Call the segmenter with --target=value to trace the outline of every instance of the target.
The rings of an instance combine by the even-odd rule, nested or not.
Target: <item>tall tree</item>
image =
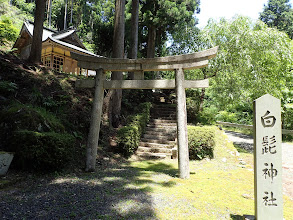
[[[130,47],[131,51],[130,52],[130,58],[135,59],[137,58],[138,46],[138,30],[139,12],[139,0],[132,0],[132,4],[131,23],[131,32]],[[128,74],[130,79],[134,79],[134,73],[133,72]]]
[[[112,57],[115,58],[123,58],[124,56],[124,44],[125,22],[125,0],[116,0],[115,9],[114,35],[113,38],[113,52]],[[122,98],[122,91],[123,90],[119,89],[113,91],[113,93],[110,106],[111,106],[111,113],[110,115],[113,128],[114,127],[118,127],[120,123],[121,100]],[[122,80],[123,76],[122,72],[112,72],[111,80]]]
[[[263,12],[260,13],[260,19],[270,27],[275,27],[278,29],[287,33],[292,40],[293,38],[293,10],[290,5],[289,0],[269,0],[267,4],[267,5],[264,6]]]
[[[65,5],[64,18],[64,30],[67,29],[67,0],[65,0]]]
[[[155,56],[156,52],[160,52],[162,44],[164,44],[167,39],[167,36],[175,33],[182,30],[182,28],[193,26],[196,24],[196,19],[194,18],[194,14],[199,12],[199,0],[145,0],[142,7],[141,12],[142,10],[143,24],[147,30],[147,57],[151,58]]]
[[[209,48],[219,44],[220,48],[216,58],[211,61],[209,66],[206,70],[208,74],[217,73],[216,77],[210,80],[210,88],[207,89],[207,94],[210,98],[209,102],[216,106],[221,110],[231,110],[235,111],[239,106],[244,107],[252,113],[252,101],[265,94],[269,93],[283,100],[285,90],[292,90],[292,86],[293,46],[289,37],[284,33],[276,29],[268,28],[267,25],[260,21],[254,23],[248,18],[239,16],[230,21],[223,19],[219,22],[209,21],[208,25],[202,30],[200,42],[202,47]]]
[[[45,14],[46,4],[46,0],[36,0],[36,6],[34,20],[34,26],[32,42],[30,54],[28,60],[29,62],[37,64],[41,63],[41,57],[42,43],[43,27],[43,23]]]

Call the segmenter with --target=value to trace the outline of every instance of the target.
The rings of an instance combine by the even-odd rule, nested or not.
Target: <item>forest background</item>
[[[218,21],[211,19],[205,27],[200,30],[197,26],[197,15],[200,11],[200,1],[150,0],[139,0],[138,35],[137,58],[158,57],[196,52],[216,46],[220,46],[217,57],[211,61],[208,67],[198,70],[186,71],[185,79],[199,79],[210,78],[210,87],[206,89],[190,89],[186,90],[189,122],[204,124],[214,124],[217,120],[247,124],[252,124],[252,104],[253,100],[267,93],[281,99],[283,128],[293,129],[293,62],[292,58],[293,48],[293,10],[288,0],[269,0],[261,13],[258,21],[253,21],[247,17],[236,15],[231,21],[223,18]],[[47,2],[44,26],[59,30],[70,27],[76,28],[81,39],[88,49],[96,54],[108,57],[113,57],[113,44],[115,9],[115,0],[88,1],[80,0],[53,0]],[[0,0],[0,38],[1,46],[10,49],[17,37],[24,19],[33,20],[35,5],[34,1],[26,0]],[[125,1],[124,57],[131,57],[131,33],[133,29],[131,21],[133,11],[132,1]],[[174,72],[157,72],[145,74],[146,79],[153,78],[174,79]],[[170,96],[175,95],[171,92]]]

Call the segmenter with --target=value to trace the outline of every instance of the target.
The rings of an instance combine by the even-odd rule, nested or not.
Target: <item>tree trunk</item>
[[[73,25],[73,0],[71,0],[71,11],[70,24]]]
[[[116,0],[115,11],[114,35],[113,42],[113,53],[112,57],[115,58],[123,58],[124,56],[124,45],[125,23],[125,17],[124,19],[125,11],[125,0]],[[118,127],[120,123],[121,102],[122,96],[122,90],[118,89],[113,92],[113,95],[111,100],[112,104],[109,106],[112,106],[111,110],[112,126],[114,127]],[[122,80],[123,76],[122,72],[112,72],[111,80]]]
[[[36,0],[36,5],[34,21],[34,26],[32,42],[30,54],[28,60],[28,61],[32,63],[39,64],[41,63],[42,40],[43,30],[43,23],[45,15],[46,5],[46,0]]]
[[[65,8],[64,21],[64,31],[67,27],[67,0],[65,0]]]
[[[147,58],[154,58],[155,56],[155,50],[156,34],[156,30],[155,26],[152,25],[148,27],[148,35],[147,52]],[[155,74],[154,72],[150,72],[152,73],[152,78],[155,79]]]
[[[148,45],[147,52],[147,58],[154,58],[155,56],[155,48],[156,34],[156,30],[155,26],[152,25],[148,27],[148,42],[147,47]]]
[[[52,0],[49,0],[49,22],[48,22],[49,24],[49,28],[51,28],[51,24],[52,10]]]
[[[130,57],[131,59],[135,59],[137,58],[138,44],[138,29],[139,11],[139,0],[132,0],[132,9],[131,26],[131,43],[130,47],[131,47]],[[134,79],[134,72],[130,72],[129,74],[129,78],[132,79]]]

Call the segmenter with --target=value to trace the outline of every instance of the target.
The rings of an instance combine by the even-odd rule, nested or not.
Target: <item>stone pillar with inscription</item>
[[[281,145],[282,147],[281,120],[281,107],[280,100],[268,94],[267,94],[254,101],[254,179],[255,201],[255,215],[256,219],[260,220],[264,219],[269,220],[283,219],[283,205],[282,182],[282,152]]]

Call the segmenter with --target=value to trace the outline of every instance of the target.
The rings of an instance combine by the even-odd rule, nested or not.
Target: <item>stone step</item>
[[[172,154],[160,153],[152,153],[142,152],[138,152],[135,154],[141,158],[146,159],[162,159],[171,158]]]
[[[151,116],[152,119],[169,120],[175,120],[177,123],[176,116],[162,116],[156,115],[158,116]]]
[[[172,153],[172,149],[168,148],[161,148],[163,147],[158,148],[152,147],[154,148],[146,147],[139,146],[137,150],[137,152],[142,152],[157,153],[170,153],[168,154]]]
[[[158,138],[162,139],[175,140],[176,136],[176,132],[156,132],[149,131],[145,132],[145,133],[143,137],[146,138],[160,137]]]
[[[158,110],[151,111],[151,115],[157,115],[166,116],[173,115],[171,116],[176,116],[176,111],[171,111],[167,110],[169,111],[163,110],[158,109]]]
[[[156,123],[158,124],[154,123],[151,123],[146,126],[149,128],[161,128],[165,129],[168,128],[166,129],[170,128],[174,128],[174,130],[177,126],[177,124],[175,123]]]
[[[172,133],[177,131],[177,127],[170,126],[170,127],[159,128],[157,127],[146,127],[146,130],[144,131],[149,132],[158,132],[156,133],[160,132],[163,132],[168,133],[172,132]]]
[[[176,128],[167,130],[154,128],[148,128],[145,132],[144,134],[150,135],[154,135],[169,136],[173,136],[175,135],[176,137]]]
[[[167,134],[167,135],[160,134],[156,133],[158,134],[153,134],[145,133],[143,136],[144,139],[150,139],[163,140],[174,141],[176,137],[176,135],[175,134],[171,135]]]
[[[171,141],[162,139],[155,139],[141,138],[141,142],[155,143],[162,144],[174,145],[175,143],[175,141]]]
[[[172,120],[166,119],[168,120],[162,119],[152,119],[151,118],[150,123],[161,124],[166,124],[164,123],[170,124],[171,123],[176,124],[177,121],[176,120]]]
[[[172,144],[165,144],[155,143],[145,142],[141,142],[140,141],[139,146],[153,148],[165,148],[172,149],[174,147],[174,143]]]

